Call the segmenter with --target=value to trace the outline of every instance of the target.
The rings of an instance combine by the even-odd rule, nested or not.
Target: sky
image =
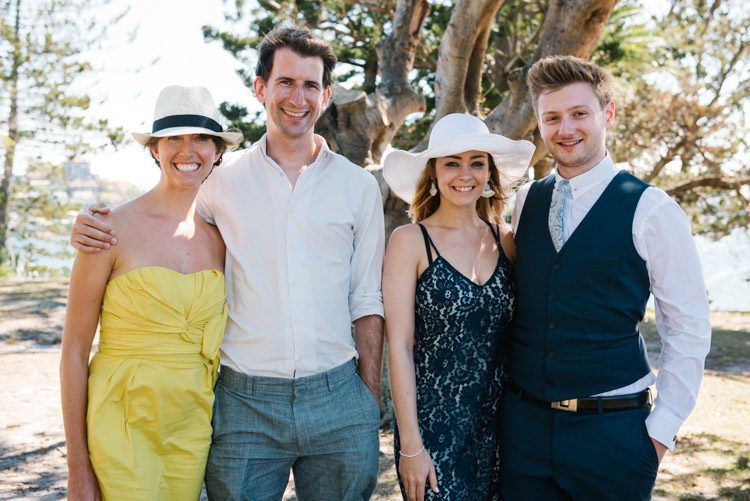
[[[252,110],[262,109],[249,89],[245,87],[234,71],[242,65],[216,42],[207,43],[203,39],[201,27],[207,25],[224,26],[223,13],[224,7],[221,0],[131,0],[131,10],[120,23],[109,29],[105,49],[92,55],[92,61],[104,69],[97,76],[97,82],[85,89],[95,100],[104,99],[104,104],[91,107],[91,116],[107,118],[111,124],[123,126],[127,132],[150,132],[155,102],[160,91],[168,85],[202,85],[210,91],[216,104],[227,101],[243,104]],[[154,186],[158,180],[159,172],[148,153],[132,140],[117,152],[109,151],[84,155],[92,164],[92,170],[99,178],[120,179],[129,181],[144,189]],[[126,34],[139,24],[136,38],[128,43]],[[158,58],[154,65],[147,64]]]

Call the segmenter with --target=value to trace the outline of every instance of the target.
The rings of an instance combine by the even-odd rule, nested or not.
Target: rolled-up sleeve
[[[357,224],[354,230],[354,249],[352,255],[349,294],[349,309],[352,322],[365,316],[372,315],[384,316],[381,287],[384,246],[384,218],[381,194],[376,179],[368,173],[368,178],[361,202],[361,208]]]

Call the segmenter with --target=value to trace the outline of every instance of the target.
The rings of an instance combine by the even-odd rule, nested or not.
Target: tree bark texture
[[[21,0],[16,0],[15,30],[13,44],[13,59],[9,82],[10,86],[9,93],[8,139],[6,143],[3,176],[0,182],[0,251],[5,248],[8,230],[8,219],[14,158],[17,141],[20,139],[17,123],[18,119],[18,91],[19,69],[21,62],[21,57],[19,40]]]
[[[351,91],[336,87],[331,103],[316,125],[316,131],[325,137],[333,149],[362,166],[373,163],[379,163],[384,151],[408,116],[413,113],[425,110],[425,101],[423,96],[412,88],[409,79],[409,73],[413,70],[415,53],[419,43],[422,29],[430,7],[426,0],[398,0],[392,32],[379,48],[380,70],[381,79],[376,91],[368,95],[363,92]]]
[[[456,3],[443,38],[440,44],[435,81],[436,109],[436,121],[448,114],[476,111],[471,109],[478,100],[481,87],[481,79],[490,28],[501,5],[504,0],[461,0]]]

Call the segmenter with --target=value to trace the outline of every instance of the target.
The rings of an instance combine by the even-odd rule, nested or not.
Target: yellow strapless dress
[[[87,433],[90,457],[104,500],[195,500],[199,499],[212,434],[211,419],[215,385],[219,364],[219,350],[227,315],[224,275],[212,269],[185,275],[166,268],[151,266],[132,270],[111,280],[106,287],[102,305],[99,347],[90,364],[88,383]]]

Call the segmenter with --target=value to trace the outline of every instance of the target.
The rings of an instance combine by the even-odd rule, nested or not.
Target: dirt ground
[[[0,279],[0,365],[2,369],[0,399],[0,500],[49,500],[64,499],[66,495],[65,445],[60,407],[58,366],[67,287],[66,280],[34,280]],[[750,500],[750,443],[750,356],[750,315],[716,312],[712,318],[715,340],[720,341],[707,361],[707,372],[696,409],[683,427],[677,453],[667,455],[660,469],[653,499],[721,499]],[[392,435],[384,432],[381,436],[381,474],[374,500],[399,499],[392,459]],[[292,482],[284,499],[295,499]]]
[[[0,284],[0,366],[2,370],[0,378],[0,500],[57,500],[66,498],[67,471],[65,457],[66,451],[60,406],[59,375],[60,348],[68,284],[67,280],[35,280],[1,279]],[[374,500],[398,499],[392,456],[392,434],[381,434],[381,474]],[[292,478],[284,498],[290,501],[295,499]]]

